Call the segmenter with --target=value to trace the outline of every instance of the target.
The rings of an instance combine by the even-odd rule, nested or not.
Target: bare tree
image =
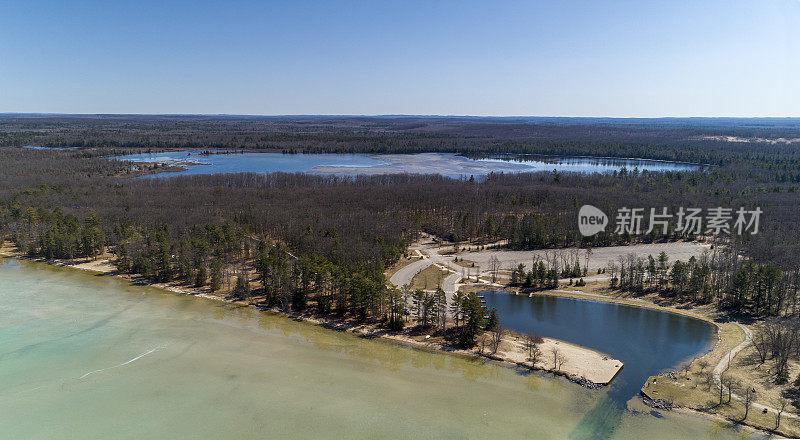
[[[436,306],[436,310],[438,315],[437,319],[444,336],[445,327],[446,329],[447,309],[447,298],[446,294],[440,286],[436,291],[435,296]]]
[[[553,356],[554,368],[554,370],[558,370],[560,351],[559,347],[555,345],[550,350]]]
[[[765,336],[763,332],[758,332],[752,340],[752,344],[756,350],[761,364],[766,363],[767,356],[768,344]]]
[[[540,344],[544,342],[543,338],[539,335],[535,333],[528,333],[525,337],[525,347],[528,353],[528,358],[532,363],[534,367],[541,356],[543,351],[539,348]]]
[[[588,264],[590,260],[591,255],[593,254],[593,249],[587,245],[585,253],[585,263],[584,267],[587,274],[588,276]]]
[[[746,386],[744,392],[745,393],[744,397],[744,401],[745,413],[742,420],[746,420],[749,414],[749,412],[755,393],[755,389],[750,386]]]
[[[710,364],[708,360],[704,359],[700,359],[697,363],[698,367],[700,367],[700,374],[702,375],[704,371],[709,365]]]
[[[785,409],[789,402],[787,398],[781,398],[779,403],[780,407],[777,413],[775,430],[779,429],[781,420],[782,413],[786,410]]]
[[[703,373],[702,372],[701,377],[702,383],[706,385],[706,389],[709,393],[710,392],[712,387],[715,383],[713,372],[709,371],[707,371]]]
[[[492,275],[492,283],[496,283],[497,277],[497,273],[501,265],[500,261],[496,255],[492,255],[489,262]]]
[[[726,403],[730,403],[732,399],[733,390],[737,388],[737,390],[742,388],[742,383],[739,381],[729,376],[726,376],[723,381],[727,390],[727,398]]]
[[[613,261],[609,261],[608,264],[608,270],[610,274],[611,286],[612,289],[617,287],[619,279],[618,280],[617,273],[617,264]]]
[[[800,350],[800,326],[793,320],[776,318],[766,320],[754,337],[752,343],[757,352],[759,359],[762,364],[769,360],[774,363],[773,372],[775,380],[780,383],[785,381],[788,375],[788,364],[790,359],[797,356],[798,350]]]
[[[505,330],[498,324],[495,328],[490,331],[490,345],[491,343],[492,354],[496,354],[500,347]]]
[[[556,371],[560,371],[567,362],[567,359],[563,354],[559,353],[556,357]]]

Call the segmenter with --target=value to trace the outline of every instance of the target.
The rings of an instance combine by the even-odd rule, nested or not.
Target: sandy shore
[[[603,353],[573,344],[545,337],[540,347],[542,354],[534,366],[529,360],[522,336],[510,332],[505,335],[496,353],[489,353],[487,349],[481,350],[480,345],[470,350],[457,349],[447,345],[442,337],[433,328],[422,332],[410,326],[399,332],[390,332],[371,323],[367,324],[315,315],[286,313],[277,309],[271,309],[267,311],[340,331],[344,331],[371,338],[378,337],[412,347],[446,352],[473,358],[482,358],[510,366],[528,368],[558,375],[585,386],[608,385],[616,376],[623,367],[623,363]],[[243,305],[257,307],[247,302],[229,299],[222,294],[212,293],[206,288],[200,289],[186,286],[176,283],[149,283],[137,276],[116,273],[112,255],[107,253],[95,260],[82,259],[73,261],[59,260],[32,259],[22,256],[15,249],[6,247],[0,250],[0,256],[19,258],[123,278],[133,283],[143,284],[172,292]],[[562,364],[555,368],[553,350],[554,346],[564,359]]]
[[[581,346],[550,338],[543,338],[544,342],[539,347],[542,353],[535,366],[535,370],[541,370],[556,374],[562,374],[576,382],[584,378],[596,384],[605,385],[610,384],[623,367],[623,363],[600,352]],[[504,340],[498,353],[501,358],[522,366],[531,367],[525,345],[524,338],[519,335],[512,334]],[[559,370],[555,369],[553,351],[554,349],[567,360]]]

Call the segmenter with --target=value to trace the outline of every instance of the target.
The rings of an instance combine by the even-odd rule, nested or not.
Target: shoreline
[[[722,326],[728,324],[743,326],[738,322],[730,319],[720,322],[721,316],[695,309],[691,310],[678,308],[673,306],[664,306],[642,299],[630,299],[607,296],[604,300],[602,294],[589,294],[585,292],[552,290],[550,291],[533,292],[529,295],[541,295],[573,298],[578,300],[611,302],[612,303],[651,309],[699,319],[714,325],[717,333],[717,339],[713,347],[706,351],[686,360],[683,367],[686,372],[699,361],[706,358],[713,357],[714,351],[728,341],[723,339],[725,332]],[[740,420],[728,415],[715,411],[711,408],[689,404],[685,402],[676,403],[670,399],[665,399],[654,393],[650,386],[654,380],[665,381],[669,379],[666,375],[669,370],[664,373],[654,376],[650,376],[642,386],[639,396],[646,405],[656,409],[664,409],[686,414],[691,414],[726,423],[730,423],[757,432],[765,433],[771,435],[784,435],[788,437],[792,437],[784,428],[777,430],[757,425],[747,420]],[[741,341],[735,340],[736,346],[729,352],[735,352],[738,346],[748,341],[745,334]],[[764,405],[758,406],[754,403],[753,415],[759,413]],[[787,422],[793,418],[791,412],[787,411],[784,416]],[[668,402],[668,408],[662,408],[660,404]],[[729,354],[727,352],[722,354],[722,360]],[[508,294],[520,294],[514,292]]]
[[[393,334],[387,330],[368,330],[369,326],[349,324],[345,321],[333,319],[330,320],[303,314],[287,313],[276,308],[263,308],[250,303],[161,283],[150,283],[135,276],[99,269],[98,266],[110,264],[108,260],[99,260],[80,263],[69,263],[59,260],[48,260],[41,258],[33,258],[0,249],[0,257],[12,258],[87,272],[100,276],[111,276],[128,281],[134,285],[153,287],[170,294],[181,294],[236,305],[252,307],[257,311],[322,327],[331,330],[350,333],[359,337],[371,339],[376,338],[406,347],[431,352],[438,352],[476,361],[492,362],[503,367],[550,374],[555,378],[560,378],[590,389],[600,389],[609,385],[625,365],[623,363],[606,384],[600,384],[551,369],[530,367],[531,365],[477,352],[477,348],[470,350],[464,350]],[[629,299],[581,292],[551,290],[549,291],[531,292],[528,296],[541,295],[571,298],[581,300],[608,302],[650,309],[692,317],[714,324],[717,329],[717,340],[710,350],[687,361],[687,365],[691,365],[701,359],[709,355],[722,344],[721,327],[713,316],[695,311],[663,306],[646,300],[633,301]],[[701,417],[719,422],[731,423],[754,432],[776,434],[776,431],[767,429],[742,421],[735,420],[724,415],[684,405],[672,405],[668,410]],[[655,375],[644,384],[638,396],[647,407],[646,399],[655,400],[643,390]],[[584,350],[601,353],[590,348],[575,346]],[[510,294],[519,295],[522,293],[506,290],[501,290]],[[557,341],[563,344],[575,345],[561,341]]]
[[[505,367],[550,374],[564,379],[589,389],[599,389],[609,385],[624,367],[624,363],[596,350],[552,338],[545,338],[541,346],[543,353],[547,353],[546,348],[556,346],[576,361],[575,365],[565,364],[567,368],[559,369],[546,367],[542,358],[534,365],[525,357],[520,358],[520,353],[525,354],[521,339],[522,335],[508,331],[500,345],[501,349],[495,353],[481,352],[480,341],[473,349],[462,349],[444,344],[442,337],[431,337],[411,326],[406,327],[402,332],[395,332],[379,327],[374,323],[359,323],[343,319],[329,318],[311,314],[287,312],[276,307],[268,308],[262,307],[247,301],[232,299],[204,292],[196,288],[185,287],[171,283],[151,283],[135,275],[118,273],[108,259],[98,259],[93,261],[55,260],[25,256],[7,248],[0,250],[0,257],[12,258],[87,272],[100,276],[109,276],[125,280],[134,285],[153,287],[169,293],[200,297],[205,299],[243,306],[252,307],[256,310],[338,331],[348,332],[357,336],[371,339],[378,338],[412,348],[420,349],[431,352],[436,351],[474,360],[489,361]],[[575,368],[578,364],[593,366],[596,368]],[[600,364],[607,364],[603,370],[595,367]]]
[[[577,291],[555,290],[536,291],[527,293],[494,287],[482,288],[477,284],[469,287],[483,291],[489,290],[502,291],[512,295],[523,295],[531,297],[535,295],[569,298],[586,301],[606,302],[634,307],[645,308],[689,317],[707,322],[714,325],[716,329],[716,341],[713,346],[706,351],[687,359],[682,363],[683,369],[687,371],[697,363],[703,359],[711,357],[717,349],[729,341],[723,339],[725,332],[722,326],[726,324],[741,325],[736,321],[729,319],[720,323],[721,316],[696,309],[684,309],[672,306],[663,306],[647,300],[635,298],[623,298]],[[642,386],[638,396],[643,404],[655,410],[664,410],[697,416],[723,423],[728,423],[755,432],[771,435],[781,435],[791,438],[795,437],[787,432],[784,424],[777,430],[758,425],[748,420],[741,420],[705,407],[689,404],[685,402],[676,403],[671,399],[665,399],[654,393],[650,386],[654,379],[662,383],[668,380],[667,373],[675,370],[665,370],[664,373],[649,377]],[[788,410],[784,415],[786,421],[791,420],[791,414]],[[753,415],[761,412],[754,403]],[[728,356],[726,351],[721,358]],[[741,342],[735,341],[737,345]]]

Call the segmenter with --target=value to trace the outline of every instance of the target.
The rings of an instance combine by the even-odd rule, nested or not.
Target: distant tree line
[[[303,304],[296,287],[313,286],[312,277],[331,278],[337,287],[322,303],[362,316],[383,310],[376,292],[361,298],[339,299],[354,285],[373,286],[385,268],[398,259],[421,231],[458,242],[485,243],[505,240],[511,249],[601,246],[680,239],[711,239],[705,232],[684,235],[671,220],[666,234],[615,234],[611,223],[606,231],[586,239],[577,230],[577,209],[591,203],[612,216],[622,207],[666,207],[673,213],[680,207],[761,207],[764,213],[758,235],[733,236],[718,248],[734,250],[736,256],[671,265],[666,273],[655,259],[655,274],[649,275],[650,261],[618,263],[618,287],[634,290],[664,288],[676,294],[758,314],[786,313],[800,254],[800,230],[795,226],[800,174],[800,153],[779,143],[762,149],[740,143],[686,141],[695,132],[600,128],[596,137],[587,129],[509,124],[446,123],[367,120],[259,120],[239,123],[296,142],[317,136],[320,142],[298,146],[303,152],[317,144],[324,151],[339,151],[327,144],[332,141],[356,150],[380,137],[386,152],[422,150],[446,151],[452,141],[455,151],[477,151],[467,145],[493,145],[487,152],[527,152],[524,142],[547,154],[575,154],[588,152],[644,156],[637,152],[652,151],[648,157],[678,152],[715,165],[702,171],[653,173],[630,170],[601,176],[550,172],[512,175],[491,174],[485,178],[457,180],[439,176],[407,176],[338,177],[300,174],[226,174],[147,179],[128,179],[132,164],[104,159],[116,146],[103,144],[105,137],[124,144],[129,137],[152,149],[168,145],[173,138],[201,143],[218,128],[229,148],[247,144],[246,135],[233,133],[229,119],[188,121],[167,117],[144,120],[111,117],[107,120],[86,118],[4,119],[1,144],[9,145],[49,138],[54,146],[64,146],[68,136],[98,143],[95,150],[44,150],[0,148],[0,233],[17,241],[26,252],[53,258],[96,256],[99,241],[116,251],[121,270],[139,273],[152,280],[179,279],[200,283],[225,284],[247,296],[247,282],[258,261],[278,261],[274,250],[270,260],[260,250],[283,246],[296,257],[258,274],[267,282],[271,304]],[[546,286],[556,277],[574,277],[587,268],[563,265],[516,273],[517,283]]]

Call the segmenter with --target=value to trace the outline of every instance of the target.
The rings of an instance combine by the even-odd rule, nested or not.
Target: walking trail
[[[753,342],[753,332],[745,326],[737,322],[733,322],[743,330],[746,336],[744,341],[735,347],[725,356],[721,359],[712,372],[714,380],[717,386],[721,386],[721,377],[728,369],[733,359],[740,352]],[[769,412],[777,415],[780,410],[758,403],[752,403],[750,408],[760,411],[765,409]],[[799,419],[799,416],[789,412],[784,411],[781,416],[793,419]],[[732,392],[730,397],[743,402],[744,398]],[[728,389],[723,386],[723,389]]]

